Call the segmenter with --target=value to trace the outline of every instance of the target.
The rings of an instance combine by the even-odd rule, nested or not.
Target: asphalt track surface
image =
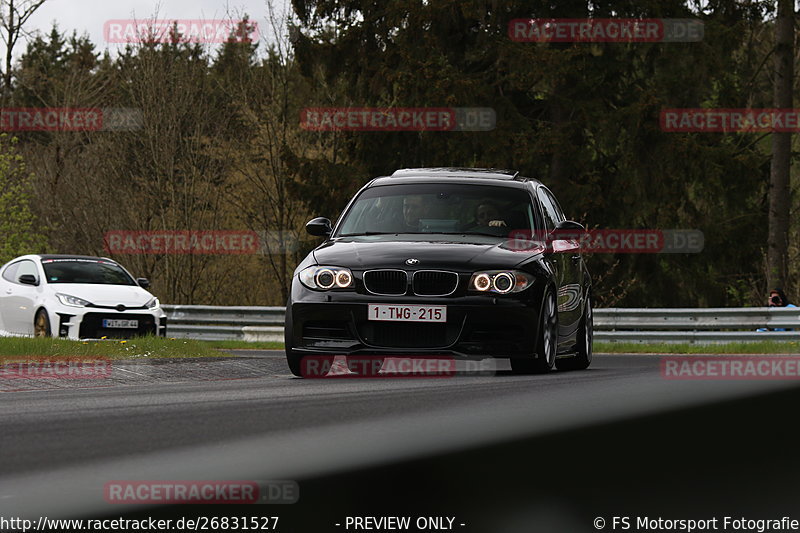
[[[112,480],[285,479],[300,481],[301,503],[312,504],[302,491],[327,490],[318,480],[335,480],[349,495],[348,511],[367,515],[372,509],[357,507],[391,483],[382,477],[370,487],[348,486],[351,472],[374,472],[397,465],[460,457],[473,461],[477,452],[502,454],[509,463],[497,463],[503,470],[579,463],[585,465],[564,475],[601,475],[614,486],[626,484],[613,478],[615,456],[596,457],[592,449],[630,450],[629,461],[619,467],[620,475],[639,475],[659,463],[642,445],[657,454],[657,442],[642,435],[632,421],[673,413],[702,413],[701,409],[773,394],[796,394],[795,381],[675,381],[662,378],[659,355],[596,355],[590,370],[521,377],[502,370],[491,375],[465,373],[443,379],[300,379],[290,376],[282,351],[248,351],[226,360],[116,363],[111,379],[82,382],[78,380],[0,383],[0,447],[3,459],[0,471],[0,516],[103,516],[138,511],[137,507],[110,505],[103,499],[103,486]],[[709,452],[707,429],[727,415],[736,423],[735,411],[714,411],[684,427],[676,419],[669,422],[687,432],[669,446],[685,446],[681,453]],[[742,426],[746,439],[711,444],[725,449],[762,444],[762,449],[741,449],[741,469],[752,467],[751,457],[779,454],[780,446],[764,428]],[[533,449],[519,462],[508,443],[542,442],[560,435],[573,435],[567,444],[555,440],[552,449]],[[436,480],[442,505],[470,485],[460,480]],[[557,530],[568,526],[557,513],[564,498],[554,500],[556,512],[546,499],[531,502],[525,513],[548,508]],[[523,514],[491,529],[516,532],[515,519],[532,526],[530,516]],[[462,530],[477,531],[487,525],[466,511]],[[602,443],[581,433],[603,426],[619,428],[604,434]],[[465,509],[474,508],[489,488],[475,486],[472,503],[459,500]],[[589,498],[577,477],[569,500]],[[327,509],[332,514],[321,521],[336,530],[337,510]],[[800,444],[796,441],[784,443],[795,457]],[[486,468],[495,460],[482,454],[481,467]],[[728,488],[736,487],[736,477],[723,481]],[[593,530],[585,522],[575,530]],[[534,478],[530,485],[546,491]],[[590,464],[603,464],[594,472]]]

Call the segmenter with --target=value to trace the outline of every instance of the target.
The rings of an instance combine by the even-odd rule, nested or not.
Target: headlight
[[[469,285],[470,290],[484,293],[489,292],[504,294],[520,292],[532,285],[534,281],[534,277],[529,274],[518,271],[486,271],[482,272],[477,272],[472,275]]]
[[[311,289],[318,290],[345,289],[353,287],[353,277],[351,271],[346,268],[327,266],[311,266],[300,272],[299,277],[302,284]]]
[[[155,309],[159,307],[160,303],[158,299],[154,297],[144,305],[150,309]]]
[[[482,273],[473,275],[470,287],[482,292],[490,290],[492,286],[492,281],[490,276],[486,273]]]
[[[91,302],[85,300],[80,298],[65,294],[58,293],[56,295],[57,297],[63,305],[74,307],[81,307],[92,306]]]

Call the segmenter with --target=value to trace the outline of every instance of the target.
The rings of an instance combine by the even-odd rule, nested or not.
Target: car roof
[[[525,183],[540,184],[538,180],[525,177],[520,175],[519,171],[513,170],[489,168],[468,168],[446,167],[436,167],[434,168],[408,168],[395,171],[391,176],[377,178],[368,185],[373,186],[396,184],[401,182],[406,183],[441,183],[445,181],[460,183],[480,183],[513,187],[519,188],[524,187]]]
[[[0,270],[1,270],[14,263],[24,260],[47,260],[68,259],[106,261],[119,265],[120,264],[110,258],[92,256],[80,255],[54,254],[25,254],[27,255],[17,256],[0,266]]]
[[[80,255],[54,254],[37,254],[32,257],[37,257],[43,260],[73,259],[96,260],[106,261],[114,263],[117,263],[111,259],[103,257]]]

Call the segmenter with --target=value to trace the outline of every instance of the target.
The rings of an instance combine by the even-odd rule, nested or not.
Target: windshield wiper
[[[352,233],[340,234],[339,237],[363,236],[380,235],[398,235],[402,234],[421,235],[475,235],[493,237],[502,238],[505,236],[492,233],[474,232],[468,232],[458,231],[450,232],[438,231],[422,232],[402,231],[388,232],[366,231],[368,232]]]
[[[383,235],[394,235],[399,232],[387,232],[369,231],[364,232],[356,233],[345,233],[338,235],[341,237],[360,236]]]
[[[493,233],[479,232],[462,232],[459,234],[466,235],[475,235],[482,236],[497,237],[502,238],[506,237],[506,236]]]
[[[455,232],[433,231],[420,232],[418,231],[396,231],[394,232],[369,232],[353,234],[342,234],[341,236],[371,235],[382,235],[386,234],[397,235],[465,235],[465,232]]]

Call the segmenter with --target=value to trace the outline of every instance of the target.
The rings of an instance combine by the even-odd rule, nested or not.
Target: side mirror
[[[564,220],[558,224],[548,240],[549,242],[549,249],[554,253],[564,253],[568,252],[579,253],[581,245],[580,242],[581,235],[586,231],[583,225],[577,222],[569,220]]]
[[[579,232],[585,231],[584,226],[577,222],[569,220],[566,220],[559,223],[556,227],[557,231],[562,230],[581,231]]]
[[[38,280],[35,275],[29,274],[24,274],[18,277],[19,283],[28,285],[37,286],[39,284]]]
[[[148,289],[150,285],[149,279],[145,278],[137,278],[136,281],[139,286],[144,289]]]
[[[331,220],[323,217],[319,217],[313,219],[306,224],[306,230],[310,235],[322,237],[328,237],[332,232]]]

